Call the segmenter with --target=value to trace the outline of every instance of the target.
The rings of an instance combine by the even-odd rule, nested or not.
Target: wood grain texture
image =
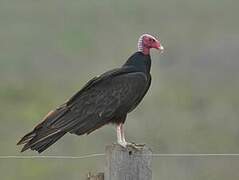
[[[106,160],[105,175],[105,179],[103,180],[152,180],[152,152],[149,147],[143,146],[142,148],[138,149],[131,147],[124,148],[119,145],[111,145],[106,147]]]

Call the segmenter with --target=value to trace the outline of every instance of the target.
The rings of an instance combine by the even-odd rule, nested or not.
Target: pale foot
[[[125,148],[127,147],[128,143],[125,141],[118,141],[117,143],[121,146]]]
[[[137,150],[140,149],[141,149],[146,145],[144,144],[137,144],[133,142],[129,142],[124,141],[120,142],[117,142],[117,144],[118,144],[124,148],[130,147]]]
[[[144,144],[137,144],[133,142],[129,143],[127,143],[127,146],[131,147],[137,150],[140,149],[141,149],[146,145]]]

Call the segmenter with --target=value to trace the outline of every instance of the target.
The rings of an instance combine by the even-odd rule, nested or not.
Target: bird
[[[149,89],[151,82],[151,73],[150,75],[151,64],[150,49],[156,49],[161,53],[164,49],[161,44],[160,40],[149,34],[142,34],[139,38],[137,44],[138,48],[136,52],[131,55],[128,59],[121,67],[110,70],[100,75],[95,77],[89,81],[75,94],[64,103],[48,113],[38,125],[36,125],[34,129],[21,138],[17,145],[24,145],[20,152],[30,149],[39,153],[44,151],[66,134],[69,133],[77,135],[87,135],[105,125],[110,124],[116,125],[117,143],[123,147],[126,147],[132,143],[126,142],[124,130],[124,124],[128,113],[134,110],[141,101]]]

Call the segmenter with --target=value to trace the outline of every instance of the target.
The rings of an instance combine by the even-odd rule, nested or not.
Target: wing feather
[[[144,73],[138,72],[134,72],[116,76],[112,78],[107,79],[90,88],[74,97],[74,100],[71,99],[70,108],[68,112],[63,116],[53,123],[52,122],[51,127],[64,131],[68,131],[72,133],[78,133],[76,134],[86,133],[91,130],[95,127],[99,127],[107,123],[109,123],[112,118],[126,114],[134,105],[139,97],[144,93],[146,86],[147,78]]]

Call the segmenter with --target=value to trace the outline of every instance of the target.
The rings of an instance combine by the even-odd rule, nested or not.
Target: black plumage
[[[92,79],[78,92],[65,103],[47,115],[42,122],[33,129],[33,131],[27,134],[20,140],[18,144],[25,144],[22,150],[23,151],[30,149],[38,151],[39,153],[45,150],[68,132],[78,135],[88,134],[106,124],[111,123],[124,123],[125,120],[128,113],[134,109],[140,102],[149,88],[151,81],[150,70],[151,62],[150,55],[146,55],[141,52],[137,52],[133,54],[121,68],[114,69]]]

